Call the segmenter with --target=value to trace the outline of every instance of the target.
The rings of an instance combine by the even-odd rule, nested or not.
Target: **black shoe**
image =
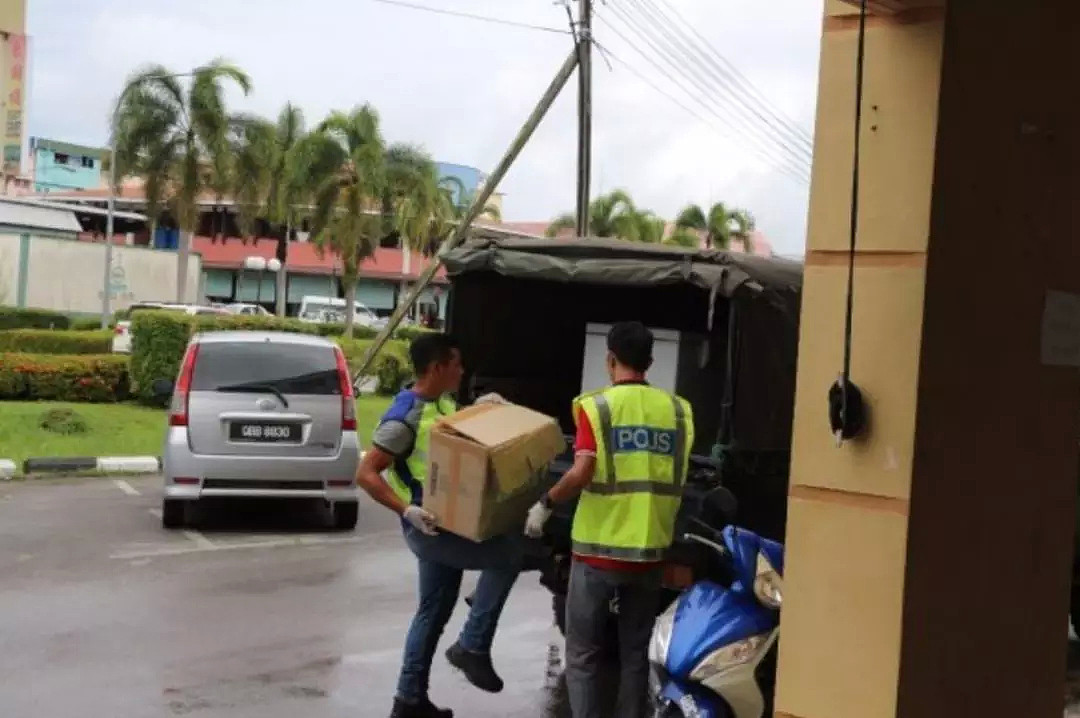
[[[446,651],[446,658],[453,666],[464,673],[469,682],[481,690],[491,693],[500,693],[504,687],[504,683],[494,670],[490,654],[467,651],[458,643],[456,643]]]
[[[435,706],[426,697],[422,702],[414,704],[407,703],[395,697],[393,708],[389,718],[453,718],[453,711],[448,709],[442,709]]]

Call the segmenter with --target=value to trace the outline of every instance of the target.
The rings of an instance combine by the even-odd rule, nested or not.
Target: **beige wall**
[[[1048,289],[1080,295],[1080,204],[1080,102],[1070,89],[1080,83],[1080,5],[1073,0],[959,0],[871,18],[868,22],[859,229],[855,277],[852,377],[868,401],[870,420],[865,435],[838,448],[829,433],[825,398],[842,365],[854,123],[857,17],[852,5],[831,0],[826,4],[793,440],[777,714],[781,718],[1048,718],[1062,715],[1068,589],[1076,490],[1080,371],[1041,364],[1040,335]]]
[[[18,33],[25,33],[26,21],[27,0],[0,0],[0,31]]]
[[[0,234],[0,305],[12,305],[16,304],[19,272],[18,264],[19,258],[20,239],[18,235]]]
[[[101,310],[105,245],[33,236],[30,242],[26,299],[26,306],[75,313],[93,313]],[[125,308],[138,301],[174,301],[176,292],[176,253],[129,247],[115,247],[113,254],[113,298],[110,305],[113,310]],[[187,297],[196,297],[200,292],[201,256],[192,254],[188,269]],[[16,235],[13,242],[6,237],[0,246],[14,245],[17,260],[18,240]],[[5,304],[15,304],[15,293],[13,288]]]

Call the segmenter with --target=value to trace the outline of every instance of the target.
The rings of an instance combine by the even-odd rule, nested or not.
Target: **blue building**
[[[102,175],[104,160],[108,153],[105,149],[77,145],[43,138],[30,137],[30,153],[33,170],[34,191],[43,193],[61,191],[96,189],[102,186]]]
[[[477,192],[485,177],[481,171],[475,168],[463,165],[443,162],[437,162],[436,164],[440,179],[454,178],[461,182],[467,198]],[[452,190],[453,198],[456,204],[462,204],[462,197],[458,196],[458,189],[455,185]]]

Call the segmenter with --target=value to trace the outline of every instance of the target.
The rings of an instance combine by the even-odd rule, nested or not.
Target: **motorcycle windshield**
[[[776,626],[776,614],[760,605],[754,597],[738,593],[713,582],[703,581],[694,585],[681,596],[676,610],[665,668],[672,676],[686,679],[699,663],[719,648],[771,630]]]
[[[758,553],[764,553],[779,575],[783,576],[783,546],[777,542],[762,538],[751,531],[728,525],[722,532],[725,544],[731,555],[735,581],[730,589],[739,594],[751,595],[756,574]]]

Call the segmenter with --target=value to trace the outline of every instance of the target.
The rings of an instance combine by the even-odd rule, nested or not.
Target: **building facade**
[[[6,190],[7,180],[19,177],[23,173],[24,119],[26,115],[26,86],[29,51],[26,30],[27,0],[4,0],[0,5],[0,146]]]
[[[40,193],[48,193],[59,191],[94,189],[102,186],[102,172],[107,150],[79,145],[42,138],[32,137],[29,144],[34,191]]]

